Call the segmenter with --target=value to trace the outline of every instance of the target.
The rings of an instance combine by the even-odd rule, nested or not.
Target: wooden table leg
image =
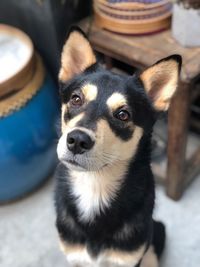
[[[178,89],[176,94],[173,99],[169,110],[168,119],[168,159],[167,176],[166,185],[167,195],[173,199],[177,200],[181,197],[183,190],[184,186],[186,163],[186,149],[188,128],[190,109],[190,85],[185,83],[181,83]]]

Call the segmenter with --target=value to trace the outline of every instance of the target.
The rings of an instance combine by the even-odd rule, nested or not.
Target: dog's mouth
[[[91,169],[91,167],[87,166],[87,164],[85,165],[81,164],[78,160],[74,159],[65,159],[64,162],[69,166],[67,167],[73,168],[77,168],[83,171],[83,170],[86,171],[90,171],[94,170],[92,171],[98,170],[98,171],[109,165],[108,163],[103,164],[101,167],[96,167],[98,168]],[[93,166],[94,168],[94,165]]]
[[[72,165],[77,166],[83,168],[84,168],[81,164],[74,159],[67,159],[66,162]]]
[[[71,170],[88,171],[99,171],[106,167],[108,167],[111,163],[111,161],[107,158],[105,156],[93,153],[88,153],[80,154],[75,155],[68,151],[66,147],[63,147],[62,142],[59,142],[57,150],[58,158],[64,165]]]

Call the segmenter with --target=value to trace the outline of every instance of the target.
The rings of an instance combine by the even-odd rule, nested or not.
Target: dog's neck
[[[125,178],[127,169],[127,162],[119,161],[117,163],[109,166],[107,166],[98,171],[94,172],[88,171],[89,172],[71,171],[69,173],[69,178],[71,182],[71,194],[75,197],[76,201],[76,205],[78,212],[80,220],[86,222],[91,222],[96,216],[105,211],[105,209],[109,208],[112,202],[115,198],[117,193],[121,187],[122,182]]]

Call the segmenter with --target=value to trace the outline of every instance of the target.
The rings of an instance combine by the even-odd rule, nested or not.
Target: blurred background
[[[155,125],[152,143],[152,167],[156,181],[156,200],[154,217],[165,222],[167,229],[167,242],[165,251],[161,261],[161,267],[177,266],[175,267],[198,267],[200,260],[200,209],[199,205],[200,175],[200,22],[200,0],[59,0],[0,0],[0,241],[0,267],[31,267],[38,266],[43,267],[66,266],[65,259],[60,251],[55,226],[55,217],[53,196],[54,184],[53,174],[57,164],[56,147],[60,132],[60,109],[58,77],[61,50],[71,24],[77,24],[85,31],[102,65],[115,72],[129,75],[154,63],[160,59],[176,53],[182,55],[183,61],[179,87],[167,114],[161,114],[160,119]]]

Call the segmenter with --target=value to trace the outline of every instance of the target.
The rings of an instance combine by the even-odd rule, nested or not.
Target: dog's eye
[[[120,110],[119,112],[115,114],[115,117],[120,120],[123,121],[128,121],[130,117],[130,113],[126,110]]]
[[[72,95],[72,96],[70,101],[73,106],[77,106],[78,107],[82,105],[83,103],[83,102],[80,96],[76,94]]]

